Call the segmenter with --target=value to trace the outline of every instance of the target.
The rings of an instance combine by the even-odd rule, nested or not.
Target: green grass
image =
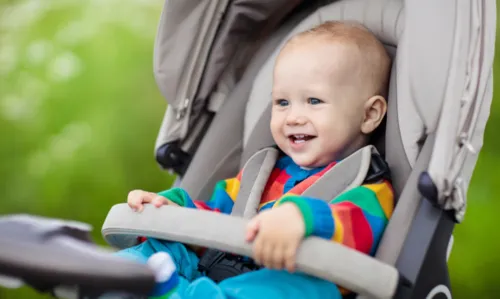
[[[79,1],[75,0],[15,1],[0,0],[0,167],[0,193],[2,197],[0,214],[27,213],[86,222],[94,226],[93,238],[100,244],[104,244],[100,235],[100,227],[111,205],[124,201],[128,191],[134,188],[160,190],[170,186],[172,178],[167,173],[160,171],[153,159],[153,146],[166,103],[159,93],[152,74],[152,60],[154,36],[163,1],[133,0],[124,1],[110,0]],[[500,140],[493,131],[500,126],[500,101],[494,100],[490,119],[485,135],[485,141],[468,194],[469,204],[465,222],[455,230],[455,243],[450,262],[450,272],[455,298],[493,298],[500,289],[496,284],[500,274],[500,242],[497,238],[496,221],[500,209],[499,192]],[[14,290],[0,289],[0,298],[46,298],[29,289]],[[495,79],[495,96],[500,85]],[[497,61],[495,71],[500,67]]]

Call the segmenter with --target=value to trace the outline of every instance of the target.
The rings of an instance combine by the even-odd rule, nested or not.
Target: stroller
[[[466,207],[466,192],[481,146],[492,98],[492,69],[496,22],[495,0],[449,1],[417,0],[342,0],[338,1],[264,0],[232,0],[178,1],[170,0],[165,3],[155,44],[154,71],[158,86],[169,103],[155,147],[155,156],[160,166],[178,174],[177,185],[186,189],[193,198],[208,200],[213,186],[219,179],[234,176],[240,167],[255,159],[264,159],[261,149],[273,144],[269,128],[272,66],[280,47],[288,37],[328,20],[352,20],[361,22],[381,40],[393,58],[385,133],[373,140],[377,151],[385,157],[392,173],[397,204],[374,258],[337,244],[312,237],[305,239],[298,251],[297,270],[331,281],[354,292],[356,298],[452,298],[447,263],[453,242],[452,233],[455,225],[463,220]],[[87,227],[81,224],[23,215],[0,217],[0,285],[24,283],[42,292],[50,292],[59,298],[93,298],[110,290],[131,294],[147,294],[154,286],[154,275],[147,267],[118,259],[105,250],[91,243]],[[139,235],[204,246],[251,257],[251,246],[244,241],[243,228],[247,221],[246,214],[226,215],[167,206],[156,209],[147,206],[141,214],[133,213],[126,204],[118,204],[111,209],[102,228],[103,237],[111,245],[122,248],[135,244]],[[349,185],[360,175],[366,175],[366,153],[361,153],[342,168],[349,174],[343,183]],[[244,212],[246,202],[238,198],[234,208]],[[331,180],[334,185],[339,177]]]

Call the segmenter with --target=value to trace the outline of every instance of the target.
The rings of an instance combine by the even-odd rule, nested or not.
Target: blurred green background
[[[29,213],[58,218],[79,220],[93,225],[95,242],[103,244],[99,229],[112,204],[125,201],[128,191],[135,188],[157,191],[169,187],[173,178],[158,168],[153,157],[153,146],[166,104],[156,87],[152,71],[153,42],[163,0],[29,0],[0,0],[0,191],[1,197],[0,214]],[[497,282],[500,277],[500,243],[495,223],[500,207],[500,202],[495,199],[500,193],[493,183],[500,184],[500,138],[495,138],[494,130],[500,128],[500,101],[494,101],[488,126],[485,135],[485,141],[468,194],[469,204],[465,222],[455,230],[455,243],[451,257],[450,268],[454,298],[500,298]],[[19,290],[0,289],[0,298],[49,298],[25,288]],[[499,71],[498,59],[494,71]],[[500,87],[496,76],[495,87]]]

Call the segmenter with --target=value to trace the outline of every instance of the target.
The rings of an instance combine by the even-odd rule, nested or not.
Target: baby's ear
[[[361,129],[362,133],[367,134],[371,133],[379,126],[383,119],[386,113],[387,109],[387,103],[384,97],[378,95],[372,97],[365,102],[364,109],[364,117],[363,122],[361,125]]]

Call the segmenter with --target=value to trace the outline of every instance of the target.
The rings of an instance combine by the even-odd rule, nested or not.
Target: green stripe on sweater
[[[158,195],[162,196],[181,206],[185,206],[187,201],[185,197],[186,193],[185,192],[182,188],[173,188],[158,193]]]
[[[386,219],[385,213],[384,212],[375,193],[370,189],[363,186],[359,186],[348,191],[338,196],[329,203],[336,204],[344,202],[350,202],[356,205],[361,208],[364,212],[381,218]]]

